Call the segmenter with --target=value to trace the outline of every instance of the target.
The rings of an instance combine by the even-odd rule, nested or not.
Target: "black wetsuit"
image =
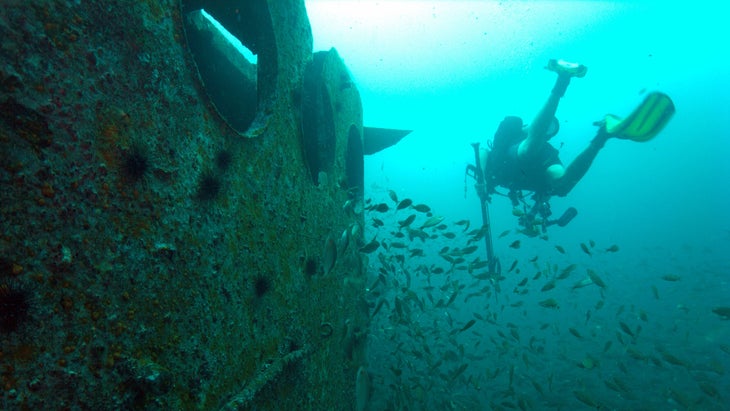
[[[545,143],[541,148],[534,158],[524,159],[518,157],[517,152],[519,144],[512,145],[501,155],[495,157],[496,162],[493,169],[493,174],[491,178],[493,186],[502,186],[511,190],[523,190],[532,191],[544,194],[549,194],[552,188],[551,183],[551,179],[547,172],[548,168],[553,165],[562,164],[558,156],[558,150],[548,143]]]

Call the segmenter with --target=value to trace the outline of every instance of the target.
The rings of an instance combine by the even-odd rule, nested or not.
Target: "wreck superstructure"
[[[2,182],[0,260],[0,300],[13,291],[28,299],[27,312],[11,298],[1,301],[17,327],[2,332],[0,358],[3,409],[336,409],[355,402],[356,373],[365,365],[363,350],[369,310],[362,296],[365,279],[362,259],[357,250],[362,216],[346,205],[362,200],[362,108],[358,92],[336,50],[314,52],[304,1],[127,1],[85,2],[41,1],[9,2],[0,13],[0,107],[0,178]],[[199,9],[204,9],[258,57],[257,64],[211,63],[210,59],[227,57],[225,46],[213,44],[212,26],[192,24]],[[329,239],[334,239],[336,259],[330,272],[324,270],[325,258],[332,259]],[[240,81],[234,87],[217,81]]]

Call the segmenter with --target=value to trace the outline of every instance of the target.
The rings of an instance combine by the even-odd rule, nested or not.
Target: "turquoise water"
[[[608,409],[726,409],[730,390],[730,323],[712,312],[713,307],[730,306],[730,220],[728,119],[730,114],[730,61],[724,41],[730,36],[725,11],[691,3],[667,6],[659,2],[490,2],[389,2],[307,1],[316,51],[336,47],[351,71],[362,96],[366,125],[415,130],[397,145],[365,159],[366,200],[391,205],[389,212],[366,211],[365,241],[403,242],[407,248],[382,247],[368,256],[372,282],[381,270],[385,279],[370,292],[370,304],[384,303],[371,324],[369,369],[374,386],[371,409],[480,409],[575,409],[581,407]],[[472,180],[465,182],[464,169],[475,160],[470,142],[486,144],[504,115],[519,115],[529,122],[553,86],[554,74],[542,68],[553,57],[587,64],[587,76],[573,80],[557,112],[562,131],[552,140],[566,165],[596,133],[592,123],[607,113],[626,115],[649,91],[660,90],[672,96],[678,112],[659,136],[647,143],[610,140],[587,174],[567,197],[550,200],[556,215],[572,205],[580,214],[565,228],[551,227],[544,238],[521,235],[507,198],[495,197],[490,206],[496,253],[504,266],[497,294],[493,282],[463,268],[476,258],[486,259],[483,241],[473,242],[480,248],[452,267],[439,251],[471,246],[469,232],[482,224]],[[444,216],[445,229],[424,229],[431,239],[395,238],[401,220],[416,212],[415,229],[428,217],[409,208],[395,212],[388,191],[430,206],[434,215]],[[590,270],[607,284],[573,288]],[[576,268],[550,290],[540,290],[572,263]],[[555,299],[560,309],[539,306],[545,299]],[[470,230],[454,224],[459,220],[469,220]],[[372,218],[381,219],[386,225],[374,228]],[[424,256],[411,256],[413,249],[424,249]],[[458,331],[472,319],[476,322],[468,330]],[[605,251],[616,244],[618,252]]]

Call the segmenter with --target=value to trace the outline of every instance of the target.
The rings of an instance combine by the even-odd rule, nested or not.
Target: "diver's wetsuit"
[[[599,128],[597,135],[583,151],[565,169],[559,158],[558,151],[548,141],[552,134],[547,133],[554,116],[559,102],[570,83],[572,74],[558,71],[558,77],[545,104],[531,124],[526,133],[522,128],[522,120],[518,117],[507,116],[500,124],[496,134],[484,168],[488,192],[493,193],[496,186],[502,186],[513,191],[526,190],[549,196],[554,195],[565,196],[585,174],[598,153],[609,137],[603,126]]]
[[[524,190],[547,194],[552,190],[552,180],[546,171],[550,166],[558,164],[562,165],[558,155],[558,150],[548,143],[543,144],[535,149],[530,158],[518,157],[518,148],[522,139],[505,147],[494,147],[490,153],[487,162],[487,185],[491,193],[496,186],[501,186],[513,191]]]

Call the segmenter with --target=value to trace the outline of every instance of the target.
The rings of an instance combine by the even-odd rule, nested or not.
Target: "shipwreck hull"
[[[247,10],[225,8],[235,2],[218,2],[210,12],[259,57],[255,66],[245,76],[248,102],[231,112],[247,111],[247,120],[234,126],[219,107],[236,96],[215,100],[203,79],[188,41],[185,19],[200,3],[119,0],[104,2],[29,1],[8,3],[0,14],[0,107],[0,178],[2,182],[0,256],[0,303],[5,303],[0,360],[3,405],[11,409],[342,409],[343,404],[354,404],[356,373],[364,361],[363,341],[367,324],[363,263],[357,251],[357,235],[362,217],[343,205],[362,197],[362,109],[355,85],[341,86],[345,69],[335,50],[324,52],[325,64],[312,74],[312,35],[302,1],[256,1]],[[242,21],[255,29],[244,33],[229,24]],[[332,261],[331,240],[336,240],[336,260]]]

